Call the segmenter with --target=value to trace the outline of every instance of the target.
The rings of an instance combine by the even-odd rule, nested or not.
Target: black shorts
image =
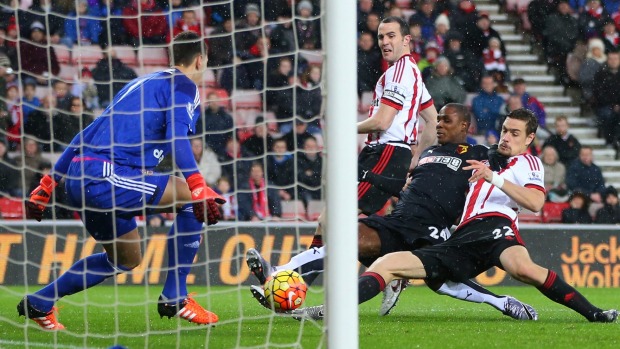
[[[358,157],[358,165],[366,169],[371,169],[373,173],[392,178],[406,178],[412,157],[411,149],[399,146],[395,146],[390,144],[381,144],[379,145],[368,145],[363,148]],[[379,189],[367,182],[360,182],[358,185],[358,207],[362,213],[369,215],[378,212],[392,195]]]
[[[475,219],[455,231],[446,242],[412,251],[422,261],[428,278],[435,279],[449,279],[455,281],[464,281],[474,277],[494,266],[502,268],[499,258],[502,252],[509,247],[524,244],[513,221],[505,217],[487,216]]]
[[[434,245],[445,241],[449,238],[450,234],[449,230],[438,227],[420,223],[413,219],[403,219],[391,216],[386,216],[370,215],[372,216],[360,219],[359,222],[377,231],[381,242],[381,248],[379,256],[383,256],[389,253],[404,251],[410,251],[430,245]],[[375,259],[363,261],[364,264],[369,263],[368,267]]]

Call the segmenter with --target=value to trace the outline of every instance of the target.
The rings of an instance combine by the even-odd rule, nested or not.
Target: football
[[[285,312],[299,308],[303,303],[306,296],[307,286],[300,274],[292,270],[275,271],[266,281],[264,287],[264,293],[266,298],[276,312]]]

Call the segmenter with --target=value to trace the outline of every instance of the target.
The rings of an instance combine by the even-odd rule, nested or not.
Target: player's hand
[[[207,223],[207,225],[212,225],[218,223],[221,218],[220,206],[227,201],[205,184],[204,177],[198,173],[195,173],[187,178],[187,182],[191,193],[193,212],[198,221]]]
[[[50,175],[46,175],[41,178],[39,186],[33,190],[30,194],[29,200],[25,203],[26,217],[28,219],[36,219],[37,221],[41,221],[43,212],[50,200],[52,193],[54,189],[58,184]]]
[[[508,157],[503,155],[498,152],[498,144],[494,144],[489,147],[487,154],[490,168],[494,171],[499,171],[507,166]]]
[[[488,182],[490,182],[493,176],[493,171],[482,162],[475,160],[465,160],[470,165],[462,168],[466,171],[473,170],[473,175],[469,178],[469,182],[472,183],[476,182],[481,179],[483,179]]]

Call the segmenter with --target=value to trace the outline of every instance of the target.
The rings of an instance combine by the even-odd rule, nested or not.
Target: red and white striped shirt
[[[473,183],[471,183],[460,225],[464,224],[480,215],[490,215],[507,216],[517,224],[517,217],[521,207],[505,193],[483,179]],[[498,173],[501,177],[515,184],[528,188],[535,188],[545,193],[544,182],[544,171],[541,160],[534,156],[527,154],[521,154],[508,159],[508,165]]]
[[[379,79],[376,85],[373,97],[373,103],[369,111],[369,117],[373,117],[378,111],[381,103],[388,105],[398,110],[398,112],[389,128],[383,132],[369,133],[366,144],[382,144],[390,142],[397,146],[408,147],[417,141],[419,112],[433,105],[432,99],[423,82],[420,70],[412,56],[408,54],[402,57],[391,66],[387,70]]]

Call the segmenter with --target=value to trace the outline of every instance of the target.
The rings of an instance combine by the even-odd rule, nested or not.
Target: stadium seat
[[[304,220],[306,216],[306,210],[304,206],[302,201],[298,200],[291,200],[287,201],[282,201],[282,219],[289,220]]]
[[[307,219],[310,221],[317,221],[325,206],[325,202],[318,200],[312,200],[308,202],[308,208]]]
[[[24,209],[22,200],[18,198],[14,198],[0,197],[0,214],[2,219],[15,219],[19,220],[24,218]]]
[[[257,109],[237,109],[233,114],[233,118],[236,126],[248,126],[252,127],[255,125],[255,121],[257,116],[262,115],[262,111]]]
[[[51,47],[55,48],[54,49],[55,54],[59,63],[62,64],[67,64],[71,63],[72,55],[71,51],[67,46],[63,45],[52,44]]]
[[[138,65],[150,65],[167,66],[169,63],[168,49],[161,47],[142,47],[138,52]]]
[[[77,77],[78,73],[78,67],[76,66],[71,65],[67,64],[60,64],[60,71],[58,75],[58,78],[69,83],[74,81]],[[41,88],[37,85],[37,89]]]
[[[233,108],[240,109],[262,109],[263,105],[261,96],[261,92],[256,90],[235,90],[232,94],[232,98]]]
[[[136,53],[134,48],[129,46],[113,46],[113,49],[116,55],[116,57],[124,63],[133,67],[137,65]]]
[[[541,223],[543,222],[542,215],[540,212],[534,212],[524,209],[518,214],[518,219],[520,223]]]
[[[543,207],[543,223],[561,223],[562,219],[562,211],[565,209],[570,207],[570,204],[566,202],[564,203],[560,203],[546,202]]]
[[[306,59],[310,65],[322,65],[323,61],[323,55],[322,51],[318,50],[300,50],[299,53],[302,57]]]
[[[103,58],[103,53],[101,47],[97,45],[93,45],[83,46],[76,45],[73,49],[72,58],[72,63],[81,67],[85,65],[90,66],[94,65]]]

